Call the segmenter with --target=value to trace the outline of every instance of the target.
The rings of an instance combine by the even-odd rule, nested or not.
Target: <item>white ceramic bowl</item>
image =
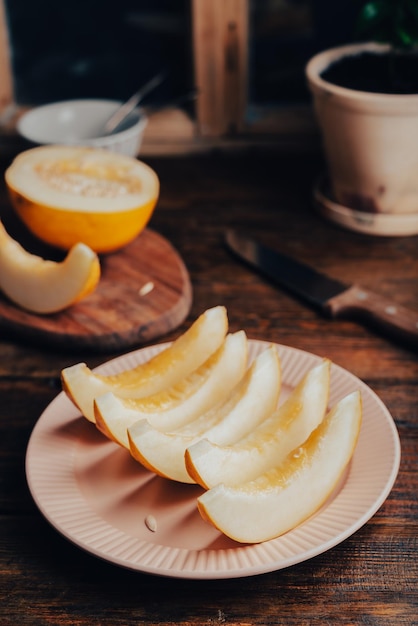
[[[39,145],[51,144],[72,145],[82,145],[106,149],[130,156],[136,156],[139,151],[147,121],[145,114],[139,109],[135,109],[122,123],[119,131],[106,135],[104,129],[105,123],[114,112],[122,103],[118,101],[99,99],[85,99],[58,102],[37,107],[22,116],[18,122],[17,129],[20,135],[31,143]]]

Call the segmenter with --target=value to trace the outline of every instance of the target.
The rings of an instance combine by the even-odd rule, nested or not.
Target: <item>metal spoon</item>
[[[113,113],[107,121],[104,126],[106,133],[112,133],[119,125],[149,92],[158,86],[165,78],[166,74],[163,72],[154,77],[144,85]]]

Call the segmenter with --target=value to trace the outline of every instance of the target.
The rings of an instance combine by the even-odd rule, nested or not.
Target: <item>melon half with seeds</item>
[[[154,210],[159,194],[159,180],[153,169],[139,160],[106,150],[72,146],[43,146],[22,152],[14,160],[5,173],[5,180],[12,203],[18,215],[33,234],[46,243],[67,251],[77,243],[82,242],[98,253],[112,252],[128,244],[144,229]]]

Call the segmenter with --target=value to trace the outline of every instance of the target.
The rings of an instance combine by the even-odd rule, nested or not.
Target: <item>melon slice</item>
[[[204,487],[209,488],[221,483],[228,485],[238,485],[254,478],[274,464],[285,458],[290,451],[302,444],[322,420],[326,411],[329,397],[330,373],[330,360],[324,359],[321,363],[309,371],[281,406],[269,417],[250,433],[232,445],[222,446],[204,439],[187,448],[185,455],[186,467],[192,478]]]
[[[359,434],[362,414],[360,393],[356,390],[339,402],[328,414],[304,444],[291,453],[282,463],[262,474],[254,480],[232,488],[221,484],[206,492],[198,498],[198,508],[203,518],[211,523],[223,533],[238,542],[255,543],[266,541],[279,536],[294,528],[316,512],[325,502],[337,485],[353,454]]]
[[[233,390],[227,400],[181,428],[173,432],[162,431],[151,425],[148,420],[141,420],[128,429],[131,455],[147,468],[164,477],[181,482],[190,483],[194,482],[186,468],[184,458],[186,448],[203,437],[220,444],[231,445],[249,432],[270,415],[277,406],[281,383],[281,374],[279,358],[275,347],[271,346],[255,359],[243,378]]]
[[[0,289],[11,301],[27,311],[39,314],[49,314],[64,310],[93,292],[100,280],[100,263],[96,254],[86,245],[79,243],[73,246],[63,261],[59,262],[52,261],[30,253],[8,234],[0,221]]]
[[[228,397],[234,387],[245,374],[247,364],[248,348],[246,335],[244,331],[229,334],[220,348],[206,362],[176,385],[146,398],[119,398],[111,392],[94,399],[94,406],[96,425],[106,436],[129,449],[127,429],[141,419],[148,419],[152,425],[162,429],[173,430],[191,421]]]
[[[175,385],[203,364],[222,344],[228,330],[227,310],[222,306],[216,306],[202,313],[190,327],[171,344],[148,361],[114,375],[101,375],[92,371],[85,363],[78,363],[62,370],[61,377],[63,388],[71,400],[89,421],[95,422],[93,406],[94,398],[111,391],[119,397],[143,397],[152,395]]]

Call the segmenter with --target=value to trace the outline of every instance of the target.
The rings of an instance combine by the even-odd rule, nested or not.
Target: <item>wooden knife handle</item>
[[[410,310],[366,289],[353,285],[345,291],[329,300],[326,307],[329,314],[334,318],[343,317],[355,317],[368,322],[371,327],[381,331],[397,340],[401,339],[411,345],[418,346],[418,312]]]

